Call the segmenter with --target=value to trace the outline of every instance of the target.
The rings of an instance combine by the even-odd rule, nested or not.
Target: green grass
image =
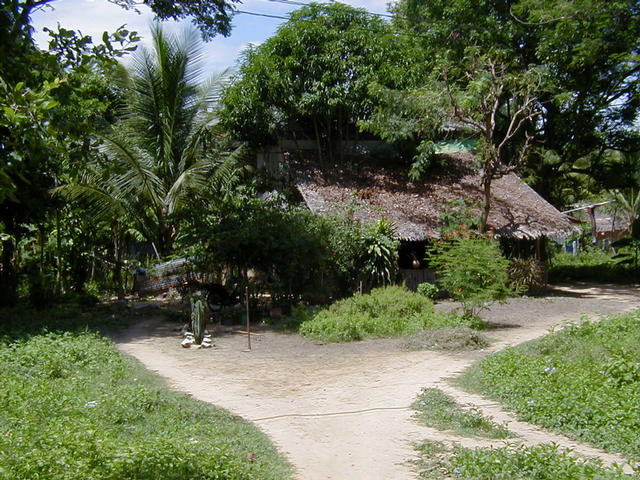
[[[591,459],[587,460],[570,456],[567,452],[558,450],[554,445],[546,444],[533,447],[519,446],[511,446],[499,448],[478,448],[472,449],[456,446],[449,448],[438,442],[425,442],[417,448],[420,459],[418,463],[421,479],[440,480],[451,478],[465,480],[629,480],[629,476],[624,474],[620,467],[604,467],[600,461]]]
[[[499,439],[506,438],[513,436],[505,425],[500,425],[496,423],[489,417],[484,416],[477,408],[464,409],[449,396],[434,387],[423,390],[412,406],[417,412],[416,417],[427,426],[441,430],[448,430],[463,436],[474,436]]]
[[[373,289],[370,294],[358,295],[338,301],[325,310],[321,310],[312,317],[301,324],[299,333],[304,336],[331,342],[343,342],[360,340],[366,338],[403,336],[413,334],[423,329],[437,329],[447,327],[467,326],[477,328],[484,326],[480,319],[463,319],[454,315],[436,313],[430,300],[424,296],[410,291],[400,286]]]
[[[639,435],[640,429],[640,368],[639,360],[640,309],[631,313],[572,325],[540,339],[492,355],[467,370],[461,378],[462,384],[487,396],[499,400],[525,420],[577,438],[612,452],[618,452],[630,458],[640,459]]]
[[[578,281],[591,281],[607,283],[635,283],[638,279],[631,264],[622,264],[613,259],[613,253],[605,252],[595,247],[580,250],[578,257],[574,257],[572,253],[560,252],[555,254],[550,261],[548,273],[548,278],[551,283]]]
[[[86,331],[32,334],[26,338],[0,343],[0,369],[3,377],[0,386],[0,478],[8,480],[29,479],[65,480],[178,479],[290,479],[290,467],[278,454],[265,435],[239,418],[183,395],[170,391],[135,361],[118,353],[111,342],[94,333]]]

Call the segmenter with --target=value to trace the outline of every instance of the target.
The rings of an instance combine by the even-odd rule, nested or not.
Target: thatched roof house
[[[323,172],[317,167],[306,162],[294,168],[294,182],[308,207],[314,212],[322,215],[349,211],[353,219],[366,223],[384,218],[395,222],[397,235],[400,240],[421,241],[438,237],[442,207],[448,201],[455,199],[467,199],[478,206],[478,214],[482,199],[480,175],[471,167],[472,155],[460,153],[446,156],[444,165],[418,181],[410,181],[406,167],[380,166],[364,163],[358,166]],[[562,237],[572,235],[577,229],[567,216],[562,214],[514,174],[509,174],[492,182],[492,201],[488,224],[501,238],[534,239],[542,237]]]

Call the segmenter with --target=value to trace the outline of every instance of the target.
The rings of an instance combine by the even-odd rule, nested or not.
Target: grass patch
[[[640,336],[640,309],[631,313],[607,318],[596,322],[588,321],[567,326],[562,330],[528,343],[504,350],[486,358],[466,371],[461,378],[462,384],[487,396],[497,399],[516,412],[525,420],[575,437],[612,452],[617,452],[631,458],[640,458],[638,435],[640,431],[640,368],[638,353],[638,340]]]
[[[497,424],[489,417],[484,416],[478,408],[463,409],[455,400],[438,389],[434,388],[424,389],[412,406],[417,412],[416,417],[427,426],[441,430],[449,430],[459,435],[466,436],[470,435],[474,436],[499,439],[507,438],[513,436],[506,426]]]
[[[449,448],[438,442],[425,442],[417,448],[420,459],[417,464],[421,470],[420,475],[422,479],[437,480],[453,478],[464,480],[622,480],[629,480],[629,476],[624,474],[620,466],[606,467],[597,459],[583,459],[570,456],[567,452],[558,450],[556,446],[548,444],[539,445],[534,447],[518,446],[511,446],[499,448],[480,448],[472,449],[456,446]]]
[[[476,350],[488,347],[490,342],[484,334],[478,331],[468,327],[446,327],[435,330],[422,330],[410,336],[404,344],[404,348],[411,351],[424,350],[438,350],[449,351]]]
[[[183,395],[168,390],[153,376],[132,359],[120,355],[109,341],[94,333],[85,332],[44,333],[0,344],[0,370],[3,376],[0,386],[0,478],[10,480],[43,478],[54,480],[152,479],[156,480],[193,478],[238,480],[259,478],[276,480],[290,478],[290,468],[262,433],[239,418]]]
[[[422,295],[412,292],[401,286],[390,286],[371,290],[370,294],[357,294],[352,297],[338,301],[326,309],[320,311],[300,325],[299,333],[304,336],[331,342],[343,342],[360,340],[365,338],[401,336],[413,334],[423,329],[437,329],[447,327],[465,326],[479,328],[485,324],[479,319],[466,319],[450,314],[435,313],[432,301]]]
[[[580,251],[578,256],[574,257],[572,253],[560,252],[555,254],[550,260],[548,274],[548,278],[551,283],[578,281],[591,281],[609,283],[635,283],[638,278],[633,265],[620,263],[613,259],[614,253],[605,252],[597,248],[588,248]]]

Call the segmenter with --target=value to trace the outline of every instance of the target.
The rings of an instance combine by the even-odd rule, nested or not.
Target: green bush
[[[443,288],[447,290],[454,300],[462,302],[465,317],[475,316],[483,308],[487,302],[503,300],[511,293],[508,283],[508,260],[503,257],[501,253],[499,244],[495,239],[484,237],[462,236],[435,243],[427,259],[437,270],[439,282]]]
[[[462,325],[479,326],[475,320],[465,320],[455,316],[436,313],[430,300],[419,294],[408,291],[405,287],[391,286],[372,290],[370,294],[357,294],[352,297],[338,301],[327,309],[321,310],[312,319],[302,323],[299,332],[305,336],[333,342],[341,342],[359,340],[365,338],[409,335],[425,328],[432,329]]]
[[[464,480],[589,480],[626,480],[630,478],[619,466],[605,467],[599,459],[583,459],[572,456],[566,451],[561,451],[553,444],[543,444],[536,446],[510,446],[498,448],[478,448],[472,449],[459,446],[455,446],[451,449],[438,442],[426,442],[418,447],[420,458],[420,466],[424,469],[420,478],[435,480],[443,480],[448,477]]]
[[[569,325],[562,330],[535,341],[502,351],[485,359],[464,373],[462,380],[464,384],[502,402],[515,411],[525,420],[573,436],[607,450],[635,457],[640,456],[638,402],[640,395],[640,365],[638,361],[638,339],[640,335],[640,310],[631,313],[594,322]]]
[[[417,293],[423,295],[432,300],[436,300],[439,295],[439,288],[435,283],[424,282],[417,285]]]
[[[253,292],[270,293],[279,306],[292,305],[301,300],[313,303],[327,303],[333,298],[341,298],[353,292],[361,280],[367,287],[390,283],[396,273],[398,254],[398,241],[393,238],[393,225],[382,220],[362,228],[361,224],[342,216],[319,217],[305,208],[283,207],[281,198],[263,201],[250,189],[227,195],[223,200],[191,209],[191,216],[186,217],[181,242],[195,260],[199,270],[218,274],[221,270],[233,272],[236,277],[251,269],[258,273],[260,280],[250,287]],[[245,278],[235,278],[241,282]]]
[[[45,478],[49,480],[178,479],[189,478],[238,480],[255,478],[278,480],[290,477],[289,468],[262,433],[254,427],[227,413],[162,387],[156,378],[133,361],[120,355],[109,341],[89,332],[37,335],[25,340],[0,344],[0,370],[3,376],[0,386],[0,478],[10,480]]]
[[[585,246],[579,252],[578,256],[565,252],[558,252],[553,255],[549,263],[548,277],[550,282],[558,283],[576,281],[589,281],[609,283],[632,283],[638,280],[632,263],[621,263],[616,260],[613,252],[603,250],[597,246]],[[623,254],[629,250],[622,249]]]

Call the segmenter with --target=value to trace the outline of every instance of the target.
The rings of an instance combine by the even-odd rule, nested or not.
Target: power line
[[[234,10],[234,13],[239,14],[244,14],[254,16],[270,18],[276,19],[289,20],[289,17],[282,16],[278,15],[269,14],[253,12],[241,10]]]

